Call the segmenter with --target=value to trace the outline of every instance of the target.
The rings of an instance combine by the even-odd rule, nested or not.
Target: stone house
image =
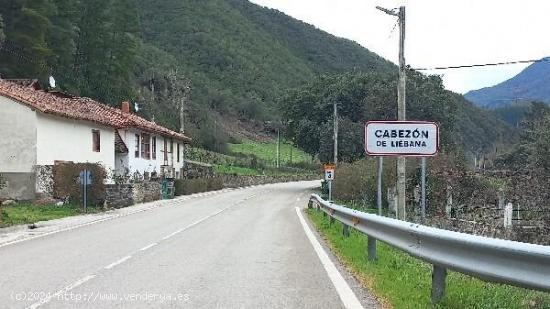
[[[153,174],[170,178],[179,178],[184,164],[184,147],[192,140],[183,134],[171,130],[131,113],[129,103],[124,101],[120,109],[110,107],[88,98],[78,97],[55,91],[42,90],[37,82],[5,80],[0,79],[0,171],[8,185],[0,191],[0,198],[8,198],[30,200],[40,195],[50,195],[51,188],[43,183],[48,181],[55,161],[71,161],[77,163],[101,163],[109,175],[149,178]]]

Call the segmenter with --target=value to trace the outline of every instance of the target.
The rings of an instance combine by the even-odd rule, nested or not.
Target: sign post
[[[422,201],[421,205],[423,219],[425,215],[425,173],[426,157],[435,156],[439,149],[439,127],[435,122],[417,121],[370,121],[365,126],[365,150],[368,155],[373,156],[422,157]],[[397,219],[406,220],[406,212],[404,206],[397,210]],[[379,185],[379,191],[381,186]]]
[[[331,202],[332,200],[332,180],[334,180],[335,166],[336,165],[330,164],[326,164],[324,165],[325,175],[325,179],[328,183],[329,196],[328,201]]]
[[[86,169],[85,169],[80,172],[79,177],[80,183],[83,187],[83,202],[84,212],[87,213],[87,186],[92,183],[92,178],[91,171]]]

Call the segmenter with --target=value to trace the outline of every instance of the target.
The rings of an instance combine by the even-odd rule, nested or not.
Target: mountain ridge
[[[548,86],[550,83],[550,57],[546,57],[530,65],[513,77],[505,81],[493,86],[467,92],[464,96],[466,99],[481,107],[495,108],[504,106],[510,103],[517,102],[538,101],[546,103],[550,103],[550,89]]]

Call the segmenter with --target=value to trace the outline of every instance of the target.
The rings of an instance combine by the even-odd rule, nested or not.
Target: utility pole
[[[398,17],[400,33],[399,46],[399,70],[398,93],[398,120],[402,121],[406,120],[406,70],[404,53],[405,31],[405,22],[406,16],[405,11],[405,7],[401,6],[398,10],[390,10],[377,6],[376,8],[387,14]],[[404,156],[398,156],[397,161],[397,218],[406,221],[406,160]]]
[[[338,163],[338,116],[337,105],[336,100],[333,105],[334,115],[333,114],[334,120],[334,131],[333,135],[334,143],[334,165],[336,166]]]

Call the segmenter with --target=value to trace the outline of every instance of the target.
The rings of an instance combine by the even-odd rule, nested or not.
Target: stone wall
[[[283,182],[288,182],[310,180],[320,180],[321,176],[317,175],[299,176],[247,176],[224,174],[226,175],[219,175],[223,182],[225,188],[235,188],[248,186]]]
[[[105,188],[105,207],[110,208],[121,208],[130,206],[134,204],[133,193],[133,184],[108,184]]]
[[[214,170],[212,165],[200,162],[188,160],[185,160],[184,166],[182,170],[184,180],[185,179],[210,178],[214,177]]]
[[[437,190],[432,190],[428,196],[428,219],[425,224],[440,228],[477,235],[545,245],[550,245],[550,208],[547,202],[550,197],[550,177],[540,174],[536,171],[485,171],[484,174],[470,172],[459,174],[447,173],[438,179],[439,184],[432,184]],[[420,222],[419,211],[419,206],[415,204],[410,206],[411,221]]]
[[[133,184],[133,198],[135,204],[149,202],[161,199],[161,186],[159,182],[143,182],[141,183],[137,183]]]
[[[136,204],[154,201],[161,199],[161,186],[159,182],[141,182],[143,183],[123,184],[110,184],[106,185],[105,194],[105,208],[118,208],[127,207]]]
[[[38,198],[52,198],[54,194],[54,175],[53,171],[54,167],[53,165],[38,165],[35,167],[36,181],[36,186],[35,190]]]

